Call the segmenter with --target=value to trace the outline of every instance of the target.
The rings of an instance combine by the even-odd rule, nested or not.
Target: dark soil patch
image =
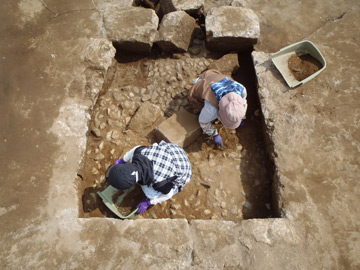
[[[310,76],[322,68],[322,64],[316,59],[309,54],[302,55],[294,54],[289,58],[288,63],[288,67],[291,72],[298,81],[301,81]]]
[[[124,192],[121,190],[114,194],[112,198],[113,202],[115,203],[118,210],[123,216],[127,216],[128,215],[137,208],[137,205],[142,201],[146,199],[146,197],[141,188],[137,185],[134,190],[127,194],[121,203],[117,205],[116,203],[118,199]]]

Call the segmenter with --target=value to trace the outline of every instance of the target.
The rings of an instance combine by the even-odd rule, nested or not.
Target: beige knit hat
[[[238,94],[234,92],[230,92],[222,97],[219,103],[219,112],[220,120],[224,126],[230,129],[234,129],[238,127],[241,123],[242,119],[246,118],[245,117],[247,107],[242,97]]]

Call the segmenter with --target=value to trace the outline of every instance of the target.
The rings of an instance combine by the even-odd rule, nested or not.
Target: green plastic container
[[[127,216],[123,216],[118,210],[116,206],[116,205],[120,205],[121,203],[127,195],[135,189],[135,185],[128,189],[126,190],[125,190],[123,194],[119,196],[116,202],[113,202],[112,198],[115,193],[119,190],[111,186],[108,186],[105,190],[101,192],[97,192],[98,194],[102,199],[104,204],[116,215],[120,218],[123,219],[130,219],[135,218],[138,214],[137,215],[138,208],[137,208]]]
[[[283,48],[279,51],[271,55],[272,61],[276,67],[282,75],[288,85],[292,88],[296,87],[309,81],[318,75],[325,69],[326,63],[325,59],[317,48],[312,42],[305,40],[288,46]],[[301,54],[309,54],[316,59],[322,64],[322,68],[313,74],[301,81],[299,81],[295,78],[291,72],[288,67],[288,60],[294,53]]]

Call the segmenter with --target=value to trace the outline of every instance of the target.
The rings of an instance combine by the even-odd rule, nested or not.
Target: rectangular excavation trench
[[[182,191],[166,202],[153,206],[138,218],[154,219],[169,218],[203,219],[240,221],[244,219],[278,217],[279,212],[272,206],[277,204],[272,182],[274,175],[274,168],[268,153],[272,143],[266,137],[263,117],[260,106],[257,90],[257,81],[250,50],[239,53],[239,69],[232,77],[247,87],[248,97],[248,108],[245,126],[234,131],[223,128],[219,129],[227,149],[219,150],[207,136],[203,135],[185,149],[191,161],[193,176],[191,180]],[[103,89],[93,110],[88,133],[87,147],[78,179],[80,218],[101,217],[118,218],[103,203],[97,192],[102,191],[108,186],[105,176],[106,170],[112,163],[136,145],[150,145],[156,141],[153,132],[148,132],[144,129],[131,130],[131,121],[139,111],[139,107],[148,102],[159,107],[165,116],[154,123],[150,128],[155,128],[157,124],[182,108],[192,111],[186,96],[194,78],[206,68],[214,59],[194,58],[187,56],[163,58],[155,55],[136,59],[125,59],[117,55],[117,59],[107,74]],[[138,186],[125,200],[121,212],[125,215],[145,197]]]

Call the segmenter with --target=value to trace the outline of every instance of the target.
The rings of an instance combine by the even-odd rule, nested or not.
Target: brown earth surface
[[[288,67],[291,72],[298,81],[301,81],[310,76],[322,68],[322,64],[316,59],[309,54],[301,55],[294,54],[289,58],[288,63]]]

